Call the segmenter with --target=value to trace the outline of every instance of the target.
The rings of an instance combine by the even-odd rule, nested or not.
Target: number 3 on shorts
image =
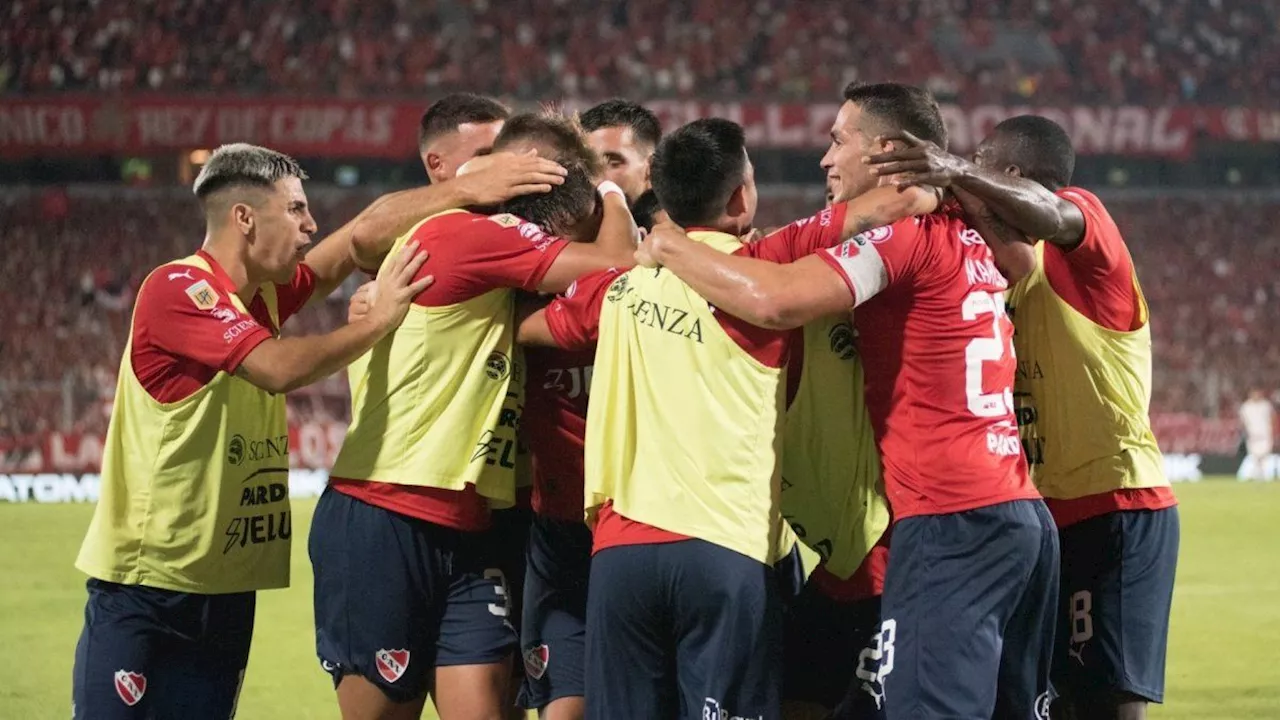
[[[496,580],[494,590],[501,600],[497,603],[490,603],[488,606],[489,611],[494,615],[503,618],[508,618],[510,611],[510,598],[507,584],[504,573],[500,569],[494,568],[489,568],[484,571],[483,575],[485,579]]]
[[[896,637],[896,619],[885,619],[882,624],[880,632],[875,636],[871,645],[861,651],[855,673],[859,679],[868,682],[882,682],[892,672],[894,664],[894,644]]]

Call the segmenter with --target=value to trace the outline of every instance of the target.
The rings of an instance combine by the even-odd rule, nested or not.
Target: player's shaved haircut
[[[652,111],[637,103],[623,99],[614,98],[596,105],[580,114],[581,126],[589,133],[602,128],[617,127],[628,127],[632,129],[635,139],[652,147],[656,147],[662,136],[661,123]]]
[[[863,113],[864,121],[871,125],[871,136],[904,130],[924,140],[933,142],[943,149],[947,148],[947,132],[937,102],[929,92],[919,87],[898,83],[861,84],[856,82],[848,84],[844,91],[844,99],[859,107]]]
[[[421,116],[418,137],[420,150],[425,151],[427,145],[442,135],[459,130],[459,126],[465,123],[484,123],[505,120],[511,115],[510,109],[505,105],[492,98],[472,93],[455,93],[445,96],[431,105]]]
[[[705,118],[688,123],[665,137],[658,146],[652,162],[651,183],[657,199],[672,221],[682,225],[711,225],[719,218],[733,192],[745,182],[746,162],[745,134],[741,126],[731,121],[719,118]]]
[[[545,193],[534,193],[513,198],[502,205],[501,209],[537,224],[552,233],[563,234],[592,213],[596,207],[595,179],[601,172],[601,161],[588,144],[580,124],[574,119],[552,111],[538,113],[522,113],[509,118],[493,144],[495,153],[519,144],[537,146],[541,156],[559,163],[567,172],[564,183]]]
[[[219,215],[228,202],[245,202],[256,207],[261,201],[263,191],[270,191],[278,180],[290,177],[306,180],[308,176],[295,159],[282,153],[266,148],[245,143],[236,143],[219,147],[211,155],[194,182],[192,190],[209,216]]]
[[[1008,119],[996,125],[988,139],[993,157],[991,161],[999,167],[1016,166],[1022,176],[1055,191],[1070,184],[1074,172],[1075,154],[1070,138],[1064,128],[1048,118],[1034,115],[1020,115]]]

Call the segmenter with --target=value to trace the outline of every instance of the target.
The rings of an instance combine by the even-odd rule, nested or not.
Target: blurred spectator
[[[750,94],[803,99],[832,97],[850,80],[890,79],[930,86],[941,95],[971,102],[1226,103],[1274,106],[1280,87],[1280,10],[1273,0],[1138,0],[1108,3],[1071,0],[876,0],[864,3],[715,0],[472,0],[425,2],[405,0],[282,0],[278,2],[167,0],[139,3],[15,0],[0,27],[0,92],[97,91],[210,91],[421,95],[462,89],[532,99],[572,96],[739,96]],[[1055,65],[1037,66],[1019,52],[1039,43],[1062,58]]]

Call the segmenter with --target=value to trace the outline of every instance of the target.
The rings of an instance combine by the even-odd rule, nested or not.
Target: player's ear
[[[737,217],[746,213],[748,209],[747,196],[747,189],[745,184],[737,186],[729,198],[726,207],[726,214],[730,217]]]
[[[1023,173],[1018,165],[1009,164],[1005,169],[1005,174],[1015,177],[1023,178]]]
[[[247,237],[252,235],[255,225],[256,220],[253,207],[246,203],[235,203],[231,209],[232,219],[241,234]]]
[[[430,174],[435,174],[442,171],[444,164],[443,158],[437,153],[431,152],[427,152],[422,154],[424,162]]]

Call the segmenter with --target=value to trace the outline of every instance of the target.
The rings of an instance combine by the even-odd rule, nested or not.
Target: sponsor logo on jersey
[[[544,675],[548,665],[549,659],[549,649],[546,643],[529,649],[523,655],[525,669],[528,676],[535,680],[540,680]]]
[[[519,226],[523,221],[519,218],[509,213],[503,213],[488,216],[489,220],[504,228],[510,228]]]
[[[855,236],[853,240],[859,245],[863,245],[867,242],[878,244],[882,243],[890,239],[893,233],[893,229],[891,225],[887,225],[871,229]]]
[[[126,705],[131,707],[139,703],[145,694],[147,686],[147,679],[143,674],[131,672],[121,669],[114,674],[114,686],[119,697]]]
[[[407,669],[410,659],[410,652],[404,649],[396,650],[379,649],[375,654],[375,663],[380,676],[389,683],[394,683],[400,679]]]
[[[839,359],[847,361],[855,359],[856,354],[855,339],[856,335],[849,323],[838,323],[831,328],[828,334],[831,350]]]
[[[189,269],[181,272],[172,272],[168,273],[167,278],[170,281],[181,278],[189,280],[194,280],[194,278],[191,274],[191,270]]]
[[[185,292],[199,310],[210,310],[216,307],[218,303],[218,296],[207,280],[202,279],[186,288]]]
[[[485,365],[485,373],[491,379],[497,381],[504,379],[510,374],[510,361],[506,355],[498,351],[493,351],[486,360]]]
[[[210,312],[214,317],[220,320],[225,324],[236,320],[239,315],[233,309],[220,307],[216,307]]]
[[[228,445],[227,455],[227,459],[230,464],[234,466],[238,466],[243,462],[245,451],[245,442],[243,437],[237,434],[233,436]]]

